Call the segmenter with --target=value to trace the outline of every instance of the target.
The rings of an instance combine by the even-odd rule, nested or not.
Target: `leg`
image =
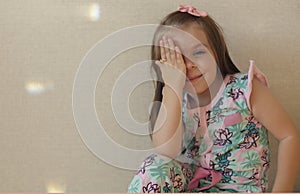
[[[128,193],[156,193],[160,192],[165,193],[173,192],[171,193],[181,192],[185,191],[188,183],[192,177],[194,172],[197,167],[189,164],[184,164],[174,160],[172,160],[166,157],[157,155],[152,155],[145,159],[145,160],[140,168],[137,172],[129,186]]]

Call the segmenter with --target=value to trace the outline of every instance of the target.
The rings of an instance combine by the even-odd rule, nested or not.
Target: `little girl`
[[[141,192],[145,193],[158,192],[265,192],[267,187],[267,178],[266,173],[270,163],[269,154],[268,130],[280,141],[279,149],[277,174],[272,192],[292,192],[298,169],[299,159],[299,151],[295,150],[299,145],[299,136],[296,128],[286,112],[270,93],[264,74],[260,72],[251,60],[248,73],[241,73],[231,60],[220,29],[211,17],[204,11],[200,11],[190,6],[180,6],[178,10],[165,17],[155,34],[152,50],[153,67],[158,78],[154,100],[162,103],[153,103],[150,119],[151,137],[154,145],[157,149],[157,153],[147,157],[129,185],[128,192]]]

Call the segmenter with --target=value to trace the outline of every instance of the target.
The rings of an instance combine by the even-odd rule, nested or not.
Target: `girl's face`
[[[178,29],[170,35],[174,42],[180,49],[186,65],[186,83],[184,89],[186,91],[192,93],[200,94],[207,90],[212,83],[216,79],[217,67],[216,61],[214,57],[213,52],[209,44],[206,36],[204,32],[201,28],[197,23],[193,23],[180,27],[179,29],[185,31],[181,33]]]

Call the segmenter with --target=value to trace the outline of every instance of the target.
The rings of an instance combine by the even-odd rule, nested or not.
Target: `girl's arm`
[[[160,45],[161,57],[168,61],[165,63],[161,63],[157,61],[156,65],[159,65],[165,83],[162,102],[154,127],[152,138],[153,143],[157,150],[160,154],[165,155],[169,157],[174,158],[179,154],[181,150],[183,131],[181,111],[182,107],[182,96],[183,88],[185,84],[186,76],[186,67],[180,49],[174,43],[172,39],[163,36],[163,40],[160,41]]]
[[[299,165],[300,157],[299,149],[300,145],[300,141],[298,132],[296,127],[291,119],[288,114],[279,103],[273,96],[268,88],[255,79],[253,79],[253,84],[252,93],[250,99],[251,108],[254,116],[259,121],[279,140],[278,159],[278,163],[276,179],[273,187],[272,192],[292,192],[295,182],[297,175]]]
[[[167,156],[171,158],[175,158],[179,154],[181,150],[183,131],[181,115],[182,99],[182,92],[177,92],[168,86],[164,86],[164,93],[161,106],[154,128],[154,132],[152,136],[153,145],[157,148],[157,152],[163,155]]]

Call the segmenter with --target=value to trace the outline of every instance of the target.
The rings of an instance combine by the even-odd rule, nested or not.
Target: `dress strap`
[[[250,98],[252,91],[252,87],[253,79],[255,78],[264,85],[268,87],[269,87],[269,83],[267,79],[267,78],[263,72],[258,69],[253,60],[250,60],[250,65],[248,73],[248,81],[247,88],[248,88],[245,95],[247,102],[249,108],[251,109]]]

